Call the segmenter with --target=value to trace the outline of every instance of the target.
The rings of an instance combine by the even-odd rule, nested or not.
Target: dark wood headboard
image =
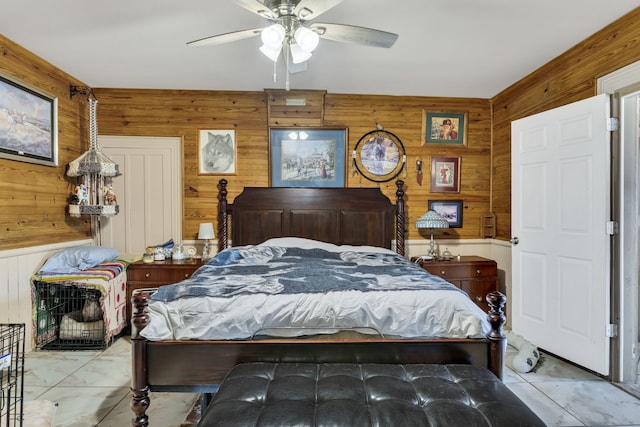
[[[248,187],[234,199],[232,204],[227,201],[227,180],[221,178],[219,185],[218,248],[219,252],[229,246],[229,217],[231,217],[232,232],[231,241],[234,246],[257,244],[274,237],[302,237],[342,245],[367,245],[391,248],[393,238],[396,242],[395,251],[404,256],[405,218],[404,191],[404,182],[400,180],[396,182],[396,204],[392,203],[378,188],[332,188]]]

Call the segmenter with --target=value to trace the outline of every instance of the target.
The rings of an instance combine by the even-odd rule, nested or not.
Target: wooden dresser
[[[127,269],[127,319],[130,324],[132,313],[131,298],[134,290],[150,288],[156,288],[164,285],[176,283],[190,277],[196,269],[203,265],[202,259],[192,259],[178,260],[168,259],[164,261],[156,261],[152,263],[146,263],[139,261],[130,264]]]
[[[419,261],[420,266],[427,271],[431,273],[439,276],[467,292],[473,301],[486,312],[488,308],[485,298],[487,294],[493,291],[499,290],[499,281],[496,261],[478,256],[461,256],[459,261],[456,256],[451,260],[446,261],[442,260],[436,261],[423,260]]]

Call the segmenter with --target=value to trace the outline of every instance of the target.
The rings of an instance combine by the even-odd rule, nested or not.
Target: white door
[[[114,186],[120,213],[108,219],[102,219],[101,230],[101,245],[116,248],[122,256],[141,256],[147,246],[160,244],[172,238],[176,241],[181,241],[182,221],[181,182],[182,173],[181,162],[181,139],[177,137],[135,137],[99,136],[99,145],[102,151],[118,164],[122,175],[114,179]]]
[[[610,108],[608,95],[600,95],[592,98],[512,122],[512,232],[514,239],[512,250],[512,326],[514,331],[541,348],[606,376],[609,371],[609,343],[606,333],[610,309],[610,280],[609,235],[607,229],[610,212],[610,138],[606,128]]]

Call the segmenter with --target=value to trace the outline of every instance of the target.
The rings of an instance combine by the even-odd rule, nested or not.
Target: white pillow
[[[386,248],[371,246],[364,246],[366,245],[358,246],[345,245],[338,246],[338,252],[352,251],[355,252],[378,253],[392,254],[397,255],[396,252]]]
[[[356,252],[383,253],[396,254],[395,252],[385,248],[370,246],[337,245],[330,243],[310,239],[295,237],[283,237],[279,238],[272,238],[258,245],[288,247],[294,247],[304,249],[322,249],[331,252],[342,252],[351,251]]]
[[[283,237],[279,238],[275,238],[269,239],[257,246],[269,246],[292,247],[304,249],[322,249],[328,251],[335,252],[338,246],[330,243],[318,241],[310,239],[295,237]]]
[[[97,246],[83,246],[60,250],[50,257],[41,268],[39,272],[60,273],[71,273],[94,267],[103,262],[112,261],[118,259],[118,252],[113,248]]]

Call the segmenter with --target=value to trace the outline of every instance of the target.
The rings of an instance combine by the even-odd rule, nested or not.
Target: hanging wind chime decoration
[[[406,153],[404,145],[396,135],[383,129],[381,125],[377,124],[377,128],[363,135],[358,142],[355,147],[352,154],[352,170],[354,174],[357,172],[363,177],[374,182],[381,183],[390,181],[398,176],[404,169],[404,177],[406,177]]]
[[[119,176],[119,166],[100,150],[98,146],[98,137],[96,111],[97,101],[92,89],[82,88],[71,86],[70,93],[71,98],[78,93],[87,95],[89,110],[89,131],[90,149],[68,165],[67,175],[71,177],[77,177],[78,181],[71,196],[69,207],[69,214],[73,217],[79,217],[86,215],[97,217],[104,216],[112,216],[118,214],[119,210],[112,182],[113,177]]]

